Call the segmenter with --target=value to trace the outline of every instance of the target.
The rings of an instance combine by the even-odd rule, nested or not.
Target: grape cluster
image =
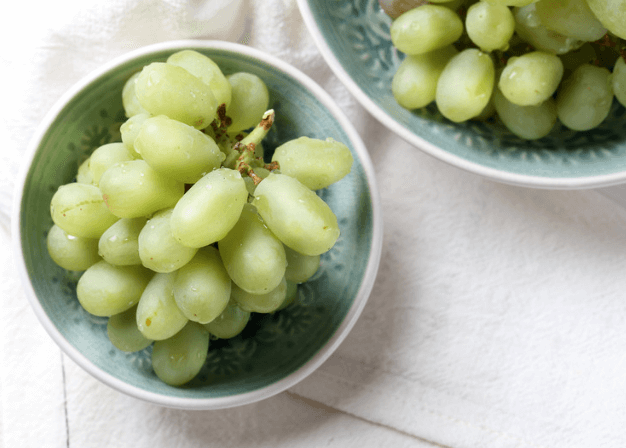
[[[271,313],[290,305],[296,297],[298,285],[308,280],[318,269],[321,255],[333,247],[340,234],[336,216],[315,191],[328,187],[349,173],[354,160],[348,147],[340,142],[301,137],[277,146],[270,160],[265,161],[262,141],[275,122],[267,87],[258,76],[243,71],[225,76],[213,60],[195,51],[184,50],[171,55],[166,62],[152,62],[125,82],[122,97],[127,119],[120,128],[122,141],[99,146],[78,169],[76,181],[59,187],[51,201],[51,215],[54,223],[47,236],[48,253],[57,264],[68,270],[83,271],[75,289],[81,306],[90,314],[108,317],[107,334],[114,346],[126,352],[139,351],[152,344],[152,366],[157,376],[169,385],[182,385],[196,376],[205,362],[210,338],[231,338],[242,332],[252,313]]]
[[[393,46],[406,55],[395,73],[391,87],[394,97],[401,106],[410,110],[424,107],[434,102],[442,115],[453,122],[489,119],[496,116],[514,135],[530,140],[545,137],[559,120],[567,128],[577,131],[586,131],[600,125],[608,115],[615,97],[622,105],[626,105],[626,55],[622,39],[626,39],[626,0],[379,0],[380,7],[393,19],[390,30]]]

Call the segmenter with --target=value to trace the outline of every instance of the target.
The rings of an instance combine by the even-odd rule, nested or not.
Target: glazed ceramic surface
[[[501,123],[472,121],[456,124],[444,118],[433,103],[424,109],[409,111],[396,104],[391,92],[391,80],[403,56],[392,47],[389,33],[390,19],[380,8],[377,0],[297,0],[303,17],[321,52],[332,69],[356,98],[381,122],[406,140],[429,154],[458,167],[499,181],[525,186],[545,188],[585,188],[611,185],[626,182],[626,110],[615,101],[609,116],[598,128],[587,132],[575,132],[558,125],[547,137],[534,141],[525,141],[508,132]]]
[[[277,60],[246,47],[218,42],[183,41],[156,45],[136,51],[113,62],[86,79],[61,99],[42,124],[30,148],[30,163],[24,173],[14,215],[14,235],[18,235],[16,250],[27,293],[38,317],[56,342],[79,364],[93,375],[113,387],[138,398],[173,407],[207,409],[233,406],[259,400],[284,390],[309,374],[328,357],[350,330],[365,304],[373,284],[380,256],[382,233],[376,186],[368,154],[357,134],[326,93],[303,74]],[[297,303],[272,315],[254,315],[244,333],[230,340],[211,341],[207,362],[196,379],[184,387],[171,387],[161,382],[152,371],[149,348],[137,353],[127,354],[115,349],[106,337],[106,318],[93,317],[83,310],[77,301],[75,289],[79,274],[67,272],[54,264],[46,252],[46,234],[52,223],[49,210],[51,197],[60,185],[73,181],[79,164],[99,145],[120,140],[119,128],[125,119],[121,101],[121,90],[125,81],[149,62],[164,61],[171,53],[185,48],[194,49],[212,58],[226,74],[241,71],[256,74],[264,80],[271,94],[270,105],[276,112],[276,123],[263,144],[269,154],[280,143],[299,136],[319,138],[331,137],[349,145],[355,160],[351,173],[339,182],[319,193],[337,215],[341,234],[334,248],[322,256],[320,269],[310,281],[300,286]]]

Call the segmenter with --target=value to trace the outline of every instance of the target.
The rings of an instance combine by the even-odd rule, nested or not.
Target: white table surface
[[[218,0],[114,0],[107,2],[70,0],[39,5],[19,1],[1,17],[3,82],[0,124],[0,276],[0,448],[43,447],[402,447],[494,448],[511,447],[620,447],[625,445],[626,395],[626,211],[597,191],[543,191],[510,186],[486,180],[431,158],[387,131],[357,103],[326,65],[305,28],[294,0],[235,0],[226,7]],[[38,323],[21,290],[10,252],[9,210],[16,172],[33,129],[60,95],[83,76],[111,58],[142,45],[179,38],[218,38],[245,43],[286,60],[305,72],[330,92],[361,134],[376,168],[384,212],[384,246],[379,275],[363,315],[342,345],[321,368],[292,389],[258,403],[221,411],[185,411],[162,408],[122,395],[93,379],[60,351]]]

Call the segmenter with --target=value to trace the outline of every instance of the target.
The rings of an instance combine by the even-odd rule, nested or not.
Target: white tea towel
[[[5,249],[10,242],[8,215],[17,171],[32,132],[56,99],[80,78],[112,58],[139,46],[171,39],[208,38],[242,42],[291,62],[328,90],[360,132],[375,164],[383,202],[385,232],[383,256],[374,290],[359,322],[338,350],[320,369],[289,391],[259,403],[223,411],[189,412],[160,408],[123,395],[97,382],[61,353],[39,325],[20,288],[10,254],[4,249],[0,258],[0,338],[1,447],[205,447],[209,446],[268,447],[446,447],[451,448],[620,447],[626,444],[623,431],[626,412],[626,275],[626,212],[595,191],[535,191],[494,183],[436,161],[392,134],[365,111],[329,70],[306,30],[294,0],[111,0],[73,0],[36,5],[18,1],[0,20],[0,29],[5,47],[0,56],[4,73],[0,127],[0,242]]]
[[[381,180],[386,229],[381,269],[365,313],[335,355],[294,391],[360,416],[451,447],[622,447],[626,439],[623,431],[626,408],[626,319],[625,280],[626,216],[624,211],[596,192],[546,192],[499,185],[464,174],[404,147],[375,154]],[[401,180],[409,177],[414,179],[410,187]]]
[[[163,41],[196,38],[236,41],[241,38],[250,19],[248,0],[230,0],[226,2],[215,0],[175,0],[163,1],[141,0],[112,0],[105,2],[90,0],[65,0],[57,3],[44,2],[35,6],[25,2],[13,4],[11,14],[3,14],[0,20],[2,39],[6,44],[0,54],[0,62],[3,68],[3,106],[0,133],[3,144],[0,161],[0,223],[6,230],[11,206],[14,176],[19,169],[21,158],[35,127],[60,96],[83,77],[115,57],[142,46]]]

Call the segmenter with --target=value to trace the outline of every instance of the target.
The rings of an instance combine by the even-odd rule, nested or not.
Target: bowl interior
[[[546,187],[557,187],[562,180],[570,178],[571,184],[578,185],[588,181],[581,178],[596,176],[596,183],[614,181],[613,176],[626,170],[626,127],[624,123],[626,111],[616,100],[607,120],[596,129],[586,132],[574,132],[558,124],[547,137],[534,141],[525,141],[508,132],[501,123],[470,121],[458,125],[442,117],[433,104],[421,110],[409,111],[396,104],[391,92],[391,80],[403,56],[392,47],[389,33],[390,19],[380,8],[377,0],[299,0],[300,8],[322,52],[337,74],[362,104],[382,122],[410,142],[433,155],[457,166],[489,176],[501,181]]]
[[[94,366],[121,383],[165,397],[208,399],[244,394],[266,388],[294,373],[325,348],[343,325],[346,318],[368,298],[359,293],[371,257],[374,229],[371,191],[362,162],[346,132],[324,103],[298,81],[279,69],[251,55],[241,55],[229,50],[200,47],[194,48],[212,58],[226,74],[241,71],[253,73],[264,79],[271,93],[270,106],[276,110],[276,123],[263,144],[270,153],[278,143],[303,135],[318,138],[331,137],[347,144],[353,152],[355,162],[349,175],[320,194],[337,215],[341,234],[336,246],[322,257],[320,270],[311,280],[299,288],[299,301],[292,306],[272,315],[256,315],[242,335],[227,341],[212,341],[207,362],[198,377],[185,387],[175,388],[166,385],[156,378],[150,366],[150,348],[137,353],[126,354],[115,349],[106,337],[106,319],[88,315],[79,304],[74,291],[78,273],[69,273],[55,265],[47,254],[46,235],[52,223],[49,211],[50,200],[58,186],[72,181],[79,165],[93,149],[107,142],[120,141],[119,127],[125,119],[121,102],[121,88],[130,75],[152,61],[164,60],[177,49],[159,51],[128,61],[104,74],[79,91],[57,115],[41,140],[26,176],[19,219],[21,246],[30,282],[45,314],[63,338],[79,354],[78,361],[87,367]]]

